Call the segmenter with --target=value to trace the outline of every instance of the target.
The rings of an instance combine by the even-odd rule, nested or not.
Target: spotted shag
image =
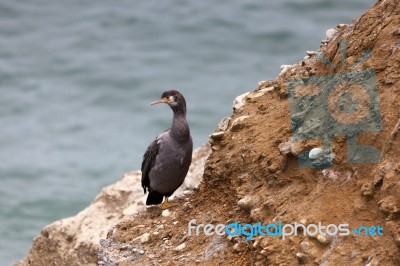
[[[175,90],[170,90],[162,93],[160,100],[150,103],[153,105],[161,103],[165,103],[169,105],[173,112],[172,126],[157,137],[148,147],[143,157],[143,161],[141,166],[142,176],[141,182],[145,193],[148,188],[149,193],[146,201],[146,205],[154,205],[161,204],[161,208],[169,208],[172,204],[167,200],[182,184],[187,174],[192,158],[193,143],[186,117],[186,102],[184,96],[179,92]],[[163,196],[166,199],[163,201]]]

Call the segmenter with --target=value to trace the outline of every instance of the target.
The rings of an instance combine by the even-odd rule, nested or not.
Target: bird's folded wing
[[[142,177],[141,182],[145,193],[146,191],[146,187],[150,187],[149,173],[153,166],[154,166],[159,149],[159,144],[156,138],[148,147],[143,157],[142,166],[141,164]]]

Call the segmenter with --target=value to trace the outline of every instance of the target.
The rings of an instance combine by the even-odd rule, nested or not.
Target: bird
[[[146,205],[160,205],[161,209],[166,209],[175,205],[167,200],[182,184],[188,172],[192,159],[193,142],[191,137],[190,130],[186,117],[186,102],[184,97],[178,90],[170,90],[162,93],[161,98],[151,103],[153,105],[164,103],[169,105],[173,112],[172,126],[156,137],[150,144],[144,154],[141,167],[142,175],[141,182],[145,195],[147,189],[149,193],[146,200]]]

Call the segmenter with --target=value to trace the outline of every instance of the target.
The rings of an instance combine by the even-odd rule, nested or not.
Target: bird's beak
[[[166,97],[164,98],[163,98],[159,100],[152,102],[151,105],[154,105],[162,103],[167,103],[168,102],[168,98]]]

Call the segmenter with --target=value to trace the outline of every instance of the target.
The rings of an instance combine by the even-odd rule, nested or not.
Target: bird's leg
[[[160,208],[163,209],[167,209],[169,208],[177,205],[177,203],[172,203],[168,201],[168,197],[165,197],[165,200],[161,203]]]

